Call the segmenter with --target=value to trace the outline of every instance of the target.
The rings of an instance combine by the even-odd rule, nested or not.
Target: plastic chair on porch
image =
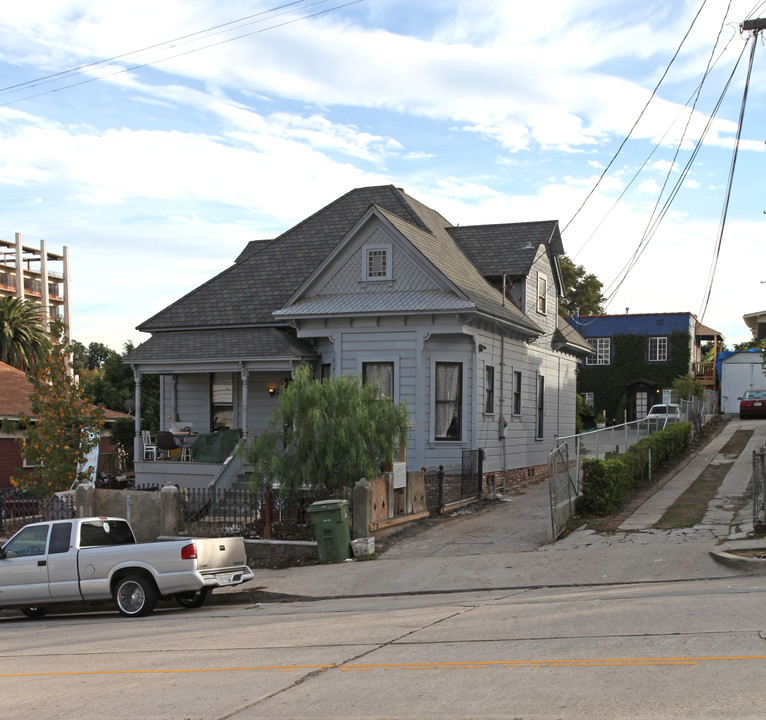
[[[144,452],[143,459],[145,460],[149,459],[156,460],[158,453],[158,447],[151,439],[150,431],[146,430],[141,431]]]
[[[172,433],[168,431],[159,431],[157,434],[157,447],[159,451],[162,451],[169,458],[171,451],[179,449],[176,443]]]

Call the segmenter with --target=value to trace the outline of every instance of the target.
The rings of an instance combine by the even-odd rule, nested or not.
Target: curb
[[[722,564],[732,568],[742,570],[753,573],[766,573],[766,550],[763,550],[764,557],[748,557],[724,550],[714,550],[709,552],[713,559]],[[748,548],[747,549],[760,550],[763,548]]]

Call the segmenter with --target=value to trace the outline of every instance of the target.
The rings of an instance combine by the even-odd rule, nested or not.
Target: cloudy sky
[[[37,245],[42,237],[54,253],[70,247],[74,337],[83,343],[102,342],[115,349],[147,339],[134,327],[231,264],[248,240],[273,237],[352,188],[393,182],[458,225],[559,219],[567,255],[602,280],[610,300],[607,312],[694,312],[733,343],[750,337],[741,315],[766,309],[765,233],[766,47],[756,47],[726,224],[719,235],[752,42],[738,27],[747,18],[766,17],[766,0],[550,0],[546,4],[500,0],[309,0],[303,1],[157,0],[40,0],[0,4],[0,238]]]

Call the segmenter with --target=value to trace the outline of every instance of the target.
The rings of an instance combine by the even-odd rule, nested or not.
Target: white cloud
[[[559,218],[563,227],[577,211],[635,121],[698,8],[695,3],[669,4],[663,1],[557,0],[544,6],[495,0],[389,0],[357,6],[109,78],[0,109],[0,210],[14,230],[72,246],[78,328],[103,342],[103,315],[118,317],[130,299],[131,328],[233,261],[247,240],[276,234],[356,186],[393,182],[460,224]],[[0,61],[10,84],[155,44],[272,7],[268,2],[211,3],[207,0],[135,1],[129,5],[79,0],[41,0],[35,3],[5,3],[0,9]],[[623,152],[564,235],[565,248],[606,282],[613,279],[637,247],[651,211],[645,193],[656,194],[687,119],[682,105],[693,95],[724,9],[708,3],[675,66]],[[673,207],[614,301],[633,308],[694,309],[707,273],[699,259],[708,252],[719,207],[736,126],[738,100],[732,100],[711,127],[704,163],[684,185],[695,191]],[[708,325],[762,306],[727,257],[740,240],[747,248],[751,230],[734,221],[728,228]],[[738,200],[756,207],[761,165],[764,146],[755,122],[746,126],[738,168]],[[728,57],[714,73],[691,121],[676,173],[701,133],[731,61]],[[649,168],[615,209],[614,203],[655,142],[662,143]],[[751,101],[759,118],[763,83],[751,83]],[[127,67],[163,56],[155,51],[120,61]],[[742,0],[734,0],[730,17],[744,16],[752,9]],[[668,293],[647,293],[647,288],[671,275]],[[31,96],[56,87],[54,83],[23,90]],[[164,57],[195,46],[179,43]],[[20,96],[0,91],[0,104]],[[113,321],[118,344],[126,333]],[[735,37],[731,48],[738,53],[744,38]],[[248,32],[267,27],[268,22],[236,31]],[[74,83],[104,71],[89,70]]]
[[[660,187],[655,181],[651,180],[647,180],[640,183],[638,187],[638,193],[645,194],[656,195],[659,193]]]

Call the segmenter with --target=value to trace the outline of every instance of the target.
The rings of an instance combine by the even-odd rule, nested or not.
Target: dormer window
[[[364,281],[382,281],[391,280],[391,259],[392,249],[390,245],[370,245],[364,247],[363,254],[363,271],[362,276]]]

